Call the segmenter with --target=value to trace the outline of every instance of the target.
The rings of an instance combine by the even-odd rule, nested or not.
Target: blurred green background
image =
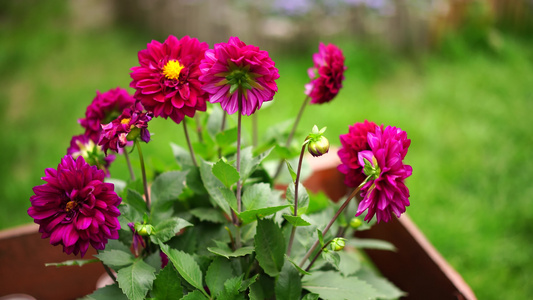
[[[412,203],[407,212],[435,246],[472,287],[479,299],[533,299],[533,164],[532,155],[533,137],[529,116],[533,110],[533,1],[460,1],[444,0],[422,1],[365,0],[295,1],[257,1],[252,5],[245,1],[136,1],[116,0],[50,1],[25,0],[0,2],[0,103],[1,117],[0,228],[7,228],[33,221],[26,214],[33,185],[41,185],[45,167],[56,167],[67,148],[71,137],[83,132],[77,122],[99,90],[103,92],[118,86],[129,87],[129,69],[137,63],[137,52],[153,39],[161,41],[171,34],[178,36],[191,35],[212,45],[234,36],[269,51],[280,72],[279,92],[273,102],[259,111],[260,133],[275,124],[294,117],[303,99],[303,86],[308,80],[306,71],[312,64],[311,56],[319,41],[336,43],[344,52],[348,68],[343,90],[332,103],[307,107],[300,128],[302,132],[315,124],[328,127],[328,135],[333,145],[339,145],[338,135],[347,132],[349,125],[366,119],[402,128],[413,141],[406,160],[415,170],[408,182]],[[149,125],[154,139],[142,151],[157,158],[148,162],[153,165],[174,165],[168,141],[183,144],[182,129],[170,121],[156,119]],[[111,171],[117,175],[126,169],[119,158]]]

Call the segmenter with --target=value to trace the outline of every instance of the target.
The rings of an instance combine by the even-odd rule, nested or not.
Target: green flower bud
[[[343,250],[344,246],[345,248],[345,243],[346,239],[342,238],[336,238],[331,241],[330,246],[333,251],[338,251]]]
[[[316,139],[311,139],[311,140],[308,144],[308,152],[315,157],[317,157],[327,153],[329,150],[330,145],[328,140],[325,136],[320,136]]]
[[[141,236],[148,236],[152,234],[155,230],[153,226],[149,224],[135,224],[135,231]]]
[[[354,229],[356,229],[362,225],[362,222],[360,218],[355,217],[350,220],[350,227]]]
[[[126,138],[129,141],[133,141],[140,136],[141,132],[141,129],[137,127],[131,126],[133,127],[129,133],[128,134]]]

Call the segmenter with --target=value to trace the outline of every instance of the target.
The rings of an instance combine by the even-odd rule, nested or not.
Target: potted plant
[[[314,127],[300,142],[294,139],[298,122],[307,104],[319,104],[331,101],[341,89],[345,67],[343,53],[334,45],[321,45],[314,57],[303,105],[293,126],[261,144],[250,146],[243,143],[242,118],[251,116],[277,93],[278,71],[267,52],[233,37],[211,48],[194,38],[170,36],[164,43],[153,41],[139,52],[139,66],[132,68],[130,86],[136,90],[134,97],[119,88],[97,95],[80,122],[86,132],[73,138],[70,147],[58,166],[45,170],[44,185],[35,187],[28,212],[38,225],[42,240],[18,238],[20,259],[30,261],[28,251],[43,242],[62,246],[64,252],[82,257],[52,264],[66,270],[73,269],[62,266],[83,265],[84,275],[73,281],[62,278],[57,289],[52,290],[52,298],[71,298],[91,292],[89,286],[104,267],[112,282],[88,295],[87,299],[275,299],[395,299],[407,294],[377,272],[374,266],[379,266],[371,252],[362,252],[361,248],[395,249],[390,243],[362,237],[373,223],[395,222],[409,204],[405,180],[413,170],[403,162],[410,143],[405,132],[393,126],[380,126],[368,121],[354,124],[346,135],[341,136],[340,163],[343,180],[336,177],[335,195],[346,196],[347,186],[351,186],[350,194],[335,202],[323,196],[308,193],[304,185],[304,153],[309,152],[317,161],[330,150],[325,128]],[[141,142],[150,142],[149,122],[156,116],[184,126],[186,148],[172,143],[173,154],[180,169],[162,172],[149,181],[146,174]],[[128,181],[111,180],[108,168],[117,154],[128,160],[133,151],[138,152],[142,177],[136,180],[132,170]],[[194,119],[198,132],[198,143],[193,145],[188,133],[189,120]],[[327,185],[315,183],[317,172],[305,185],[311,189],[327,190]],[[38,290],[47,288],[35,286],[35,290],[22,290],[41,299],[49,297]],[[226,117],[237,112],[237,125],[227,126]],[[283,171],[288,179],[286,188],[279,190],[280,175]],[[38,276],[58,270],[49,265],[46,270],[33,270]],[[35,231],[28,226],[20,231]],[[207,107],[207,102],[221,104]],[[373,265],[365,253],[374,258]]]

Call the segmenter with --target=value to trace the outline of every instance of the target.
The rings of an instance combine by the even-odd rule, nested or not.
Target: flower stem
[[[127,163],[128,168],[130,176],[131,181],[135,181],[135,176],[132,167],[131,162],[129,158],[129,155],[127,149],[124,148],[123,150],[124,152],[124,156]]]
[[[361,189],[367,181],[366,179],[365,181],[358,186],[350,195],[345,201],[321,233],[325,236],[328,231],[332,225],[345,208],[347,207],[349,203],[356,195]],[[302,260],[299,265],[301,269],[305,263],[312,253],[317,247],[320,243],[318,239],[315,242],[306,254]]]
[[[203,143],[202,130],[201,121],[197,112],[195,115],[196,126],[198,137],[198,141],[201,143]]]
[[[299,182],[303,157],[305,152],[305,148],[307,144],[304,144],[302,147],[299,159],[295,182],[294,181],[295,186],[294,205],[294,211],[293,215],[297,217],[298,207],[298,200]],[[291,251],[294,239],[296,228],[297,227],[293,225],[291,232],[291,233],[287,250],[287,255],[290,256]]]
[[[150,200],[147,182],[146,176],[145,165],[143,156],[140,143],[138,139],[136,139],[135,143],[137,147],[138,152],[140,161],[141,169],[143,184],[145,196],[148,211],[149,209],[150,211]]]
[[[291,143],[299,123],[303,114],[305,108],[310,98],[309,96],[306,96],[300,108],[299,112],[291,130],[291,131],[285,145],[287,147],[289,147]],[[280,175],[283,165],[284,160],[280,160],[276,172],[273,177],[273,182]]]
[[[226,120],[226,113],[227,112],[223,111],[222,121],[221,124],[221,128],[220,130],[221,132],[225,130]],[[222,149],[219,145],[218,150],[218,158],[220,159],[222,156]]]
[[[191,142],[189,136],[186,123],[184,119],[182,122],[184,130],[185,137],[187,142],[188,146],[192,161],[195,167],[199,167],[198,166],[194,153]]]
[[[305,270],[307,272],[308,272],[317,259],[325,248],[331,243],[331,240],[324,244],[324,245],[317,253],[313,258],[308,266]]]
[[[240,174],[241,145],[241,141],[242,129],[241,131],[242,123],[242,95],[239,89],[238,100],[238,115],[237,134],[236,165],[236,171]],[[237,212],[240,214],[242,210],[242,202],[241,195],[242,183],[240,177],[237,183],[236,189],[237,207]],[[236,234],[236,244],[237,248],[241,248],[240,231],[240,225],[238,219],[236,218],[237,231]]]

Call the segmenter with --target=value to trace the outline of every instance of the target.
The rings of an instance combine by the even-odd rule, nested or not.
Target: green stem
[[[126,160],[129,172],[131,181],[135,181],[135,176],[132,168],[131,161],[130,161],[128,152],[126,148],[124,148],[123,151],[125,159]]]
[[[185,137],[187,142],[188,146],[192,161],[195,167],[199,167],[198,166],[194,153],[191,142],[189,136],[186,123],[184,119],[182,122],[184,130]]]
[[[347,207],[349,203],[356,195],[368,180],[370,176],[368,178],[355,189],[354,190],[342,205],[331,220],[330,221],[322,232],[322,233],[324,237],[332,225],[336,220],[342,211]],[[306,254],[302,260],[299,265],[301,269],[305,263],[312,253],[317,247],[319,243],[320,243],[318,239],[315,242]]]
[[[325,248],[330,244],[332,240],[331,240],[326,243],[325,244],[317,253],[313,258],[309,265],[305,270],[307,273],[311,268],[312,266],[320,255]]]
[[[296,177],[294,184],[295,184],[294,206],[294,211],[293,215],[297,217],[298,207],[298,198],[299,184],[301,169],[303,158],[305,152],[305,148],[307,144],[303,144],[300,155],[299,160]],[[294,239],[296,228],[293,224],[293,228],[292,228],[288,246],[287,251],[287,255],[290,256],[291,251]]]
[[[118,282],[115,275],[113,273],[111,269],[101,261],[104,268],[109,277],[116,283],[118,283]],[[99,250],[95,250],[97,251],[97,254],[101,253],[100,252]]]
[[[148,210],[150,210],[150,200],[148,187],[147,182],[144,160],[140,143],[138,139],[136,139],[135,142],[138,152],[140,161],[142,177],[144,190],[146,202]]]
[[[221,124],[221,128],[220,130],[221,132],[225,130],[226,120],[226,111],[223,111],[222,121]],[[222,149],[219,145],[218,150],[218,158],[220,159],[222,156]]]
[[[236,170],[240,175],[241,155],[241,141],[242,129],[241,131],[242,123],[242,95],[239,89],[238,100],[238,120],[237,129],[238,131],[236,155]],[[242,210],[242,202],[241,195],[242,183],[240,177],[237,183],[236,191],[237,205],[237,212],[240,214]],[[240,230],[240,225],[238,219],[236,221],[237,225],[236,240],[237,249],[241,247]]]
[[[310,98],[309,96],[306,96],[300,108],[299,112],[291,130],[291,131],[285,145],[287,147],[289,147],[291,143],[299,123],[303,114],[305,108]],[[280,160],[276,172],[273,177],[273,181],[275,181],[278,176],[280,175],[283,165],[284,160]]]

